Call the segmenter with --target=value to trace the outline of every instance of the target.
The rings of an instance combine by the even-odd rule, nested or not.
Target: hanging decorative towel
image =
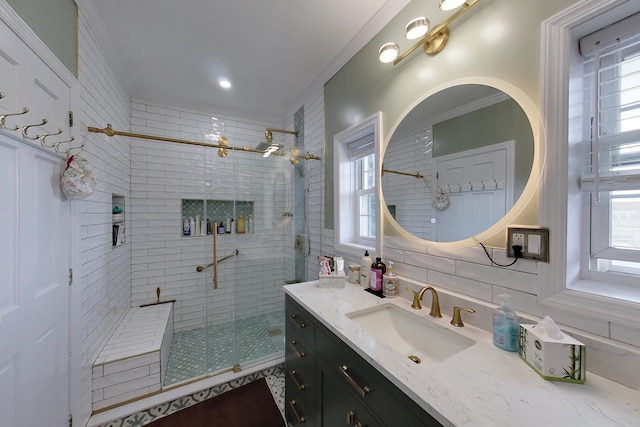
[[[65,196],[70,199],[83,199],[92,194],[96,186],[96,182],[90,167],[89,160],[77,154],[70,156],[67,160],[67,166],[61,177],[61,189]]]

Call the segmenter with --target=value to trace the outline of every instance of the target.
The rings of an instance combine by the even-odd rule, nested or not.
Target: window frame
[[[344,130],[334,136],[334,163],[335,167],[334,184],[334,247],[336,251],[361,256],[364,249],[382,257],[383,237],[382,220],[378,188],[380,181],[381,161],[382,111],[377,113]],[[349,144],[369,134],[373,134],[374,144],[373,152],[375,156],[375,186],[373,190],[376,198],[376,210],[375,214],[376,234],[375,239],[360,239],[356,238],[354,218],[356,217],[358,204],[354,202],[355,183],[353,181],[354,171],[349,148]]]
[[[582,278],[581,266],[590,261],[589,245],[582,242],[582,237],[590,234],[589,222],[582,220],[582,212],[590,207],[587,198],[582,196],[578,183],[580,170],[575,167],[577,161],[569,146],[583,139],[582,120],[569,103],[569,93],[575,93],[578,80],[582,84],[581,79],[570,66],[571,61],[577,61],[578,52],[570,47],[578,38],[632,14],[639,8],[623,0],[588,0],[577,3],[542,23],[542,107],[547,150],[541,188],[540,211],[540,221],[556,231],[550,242],[551,263],[541,265],[542,286],[538,301],[543,305],[583,314],[589,314],[625,323],[640,323],[640,289],[628,283],[611,283],[600,275],[594,277],[599,280]]]

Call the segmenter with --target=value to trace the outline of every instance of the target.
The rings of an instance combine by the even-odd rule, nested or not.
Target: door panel
[[[0,167],[4,167],[0,175],[4,178],[0,193],[3,198],[0,249],[0,259],[8,274],[3,271],[0,298],[0,404],[4,422],[13,427],[44,425],[57,427],[67,425],[69,413],[69,301],[68,270],[70,263],[70,202],[63,200],[58,181],[65,164],[63,159],[0,133]]]

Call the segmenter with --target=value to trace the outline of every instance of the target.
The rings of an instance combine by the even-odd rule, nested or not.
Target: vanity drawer
[[[315,326],[309,314],[300,306],[289,298],[287,298],[286,307],[286,331],[287,337],[291,336],[292,337],[301,338],[307,341],[312,347],[314,344],[314,340]]]

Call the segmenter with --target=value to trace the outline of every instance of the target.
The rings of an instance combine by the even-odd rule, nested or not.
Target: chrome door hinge
[[[72,421],[73,423],[72,418],[72,416],[69,417],[69,422],[68,426],[71,427],[72,427]]]
[[[73,127],[74,123],[74,116],[73,111],[69,111],[69,127]]]
[[[71,286],[73,282],[73,272],[72,268],[69,268],[68,281],[69,286]]]

